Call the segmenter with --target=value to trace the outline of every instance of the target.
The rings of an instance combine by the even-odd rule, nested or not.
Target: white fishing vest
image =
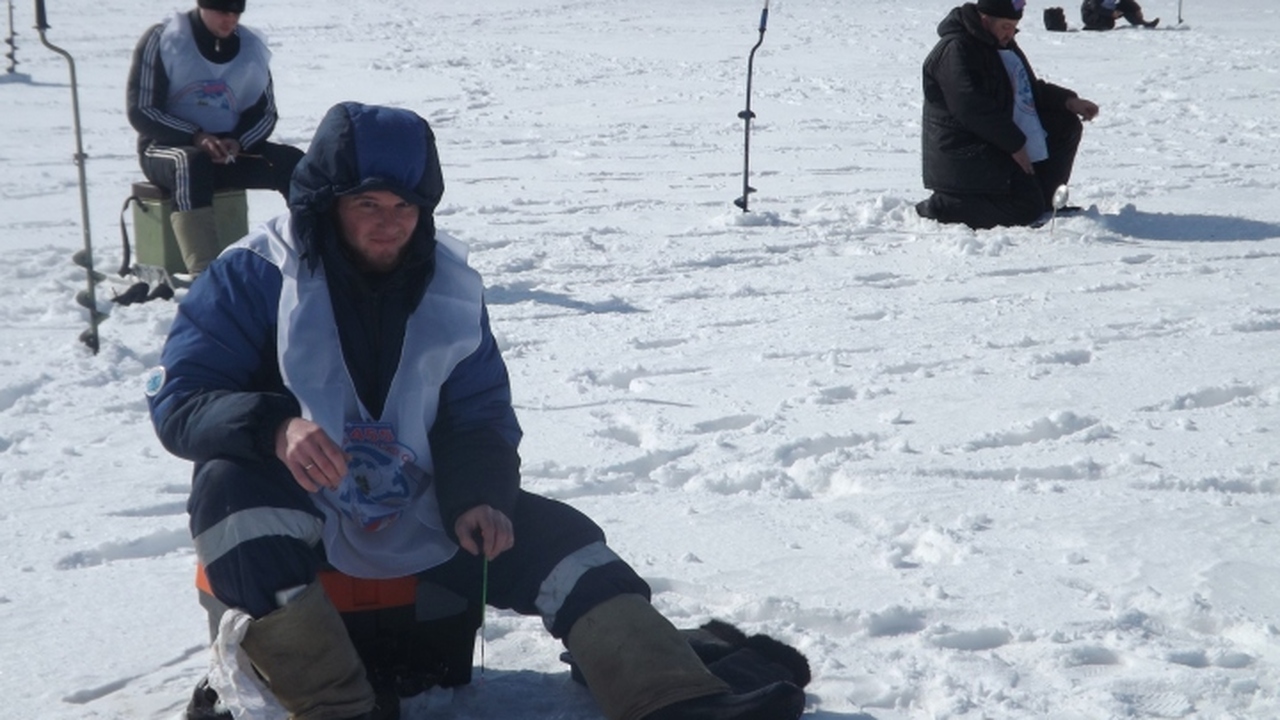
[[[277,340],[279,365],[284,382],[301,404],[303,417],[318,424],[353,457],[339,491],[321,490],[310,497],[326,518],[322,534],[329,563],[350,576],[384,578],[409,575],[443,563],[458,550],[444,529],[432,477],[433,465],[428,433],[436,418],[441,387],[457,365],[475,351],[481,342],[482,283],[478,274],[466,265],[466,245],[442,233],[437,235],[436,268],[422,301],[407,321],[401,358],[380,418],[373,418],[359,399],[345,363],[322,264],[314,273],[301,266],[287,215],[282,215],[240,242],[281,269],[283,281],[279,302]],[[403,473],[391,468],[394,489],[375,497],[363,496],[354,518],[350,500],[365,471],[377,474],[379,464],[389,466],[402,463]],[[379,498],[388,499],[387,516],[380,515]],[[394,433],[394,443],[381,434]]]
[[[242,25],[237,30],[240,40],[240,51],[230,62],[219,64],[211,62],[201,55],[196,44],[191,24],[185,14],[175,14],[166,21],[161,37],[160,55],[169,80],[169,95],[166,108],[167,112],[197,125],[204,131],[215,134],[230,132],[235,128],[242,113],[258,101],[267,87],[271,54],[264,37],[256,31]]]

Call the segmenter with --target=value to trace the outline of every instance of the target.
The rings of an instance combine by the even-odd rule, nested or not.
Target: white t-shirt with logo
[[[1025,65],[1014,51],[1002,48],[999,53],[1009,76],[1014,92],[1013,120],[1026,136],[1026,147],[1031,163],[1046,160],[1049,156],[1046,138],[1047,134],[1037,114],[1030,77]]]

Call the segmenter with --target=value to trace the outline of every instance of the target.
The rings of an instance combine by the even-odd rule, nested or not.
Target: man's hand
[[[217,164],[225,164],[232,163],[241,150],[238,140],[220,138],[203,131],[195,133],[193,140],[195,145],[211,157],[213,162]]]
[[[241,152],[241,146],[237,139],[229,138],[224,138],[219,140],[224,152],[226,159],[223,161],[228,164],[234,163],[236,158]]]
[[[1076,97],[1067,100],[1065,105],[1067,110],[1079,116],[1085,121],[1092,121],[1099,113],[1099,109],[1098,105],[1091,101],[1082,98]]]
[[[1011,155],[1013,159],[1026,174],[1033,175],[1035,171],[1032,163],[1029,158],[1029,154],[1025,145],[1021,148]]]
[[[275,434],[275,454],[287,466],[297,483],[309,492],[317,492],[321,487],[337,489],[348,470],[346,458],[342,450],[317,424],[299,417],[295,417],[283,422]]]
[[[489,561],[494,559],[514,545],[514,533],[511,521],[505,514],[487,505],[481,505],[472,508],[457,518],[454,529],[461,547],[472,555],[483,554]]]

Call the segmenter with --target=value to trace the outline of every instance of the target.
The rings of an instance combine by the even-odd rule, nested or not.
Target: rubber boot
[[[590,690],[608,720],[641,720],[657,710],[693,698],[728,694],[729,686],[709,671],[676,628],[656,611],[644,597],[636,594],[623,594],[601,603],[578,619],[569,632],[566,643]]]
[[[171,213],[171,223],[176,240],[189,274],[194,277],[204,270],[218,255],[222,248],[217,235],[214,209],[210,206],[186,211],[179,211]]]
[[[292,720],[347,720],[371,717],[376,704],[374,690],[367,679],[365,669],[338,612],[327,597],[321,584],[317,582],[310,585],[281,608],[262,618],[251,622],[241,645],[254,666],[264,678],[280,705],[288,711]]]

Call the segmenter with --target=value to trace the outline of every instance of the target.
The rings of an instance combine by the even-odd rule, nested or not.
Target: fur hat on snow
[[[197,0],[197,4],[199,8],[231,13],[243,13],[245,9],[245,0]]]
[[[976,4],[978,11],[986,15],[1001,18],[1018,20],[1022,18],[1025,0],[977,0]]]

